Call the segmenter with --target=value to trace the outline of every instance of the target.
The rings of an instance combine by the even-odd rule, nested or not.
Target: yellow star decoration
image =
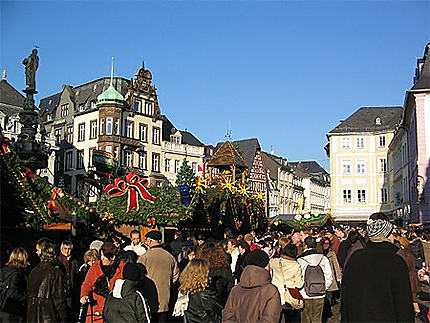
[[[195,190],[200,193],[204,193],[204,191],[207,187],[206,182],[206,180],[200,177],[197,177],[197,180],[195,184]]]
[[[258,197],[256,198],[263,201],[265,198],[265,193],[263,192],[259,192],[256,197]]]
[[[231,193],[234,193],[236,189],[235,185],[235,181],[231,181],[233,180],[230,178],[224,178],[224,182],[221,183],[221,187],[224,189],[228,189]]]
[[[245,196],[243,197],[248,197],[249,193],[248,195],[249,188],[245,186],[247,185],[241,183],[240,185],[239,183],[239,188],[238,190],[240,195]]]

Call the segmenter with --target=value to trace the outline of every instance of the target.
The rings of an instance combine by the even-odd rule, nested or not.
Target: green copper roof
[[[111,82],[107,90],[100,94],[97,98],[97,104],[110,103],[118,103],[122,104],[124,100],[124,97],[117,91],[116,90]]]

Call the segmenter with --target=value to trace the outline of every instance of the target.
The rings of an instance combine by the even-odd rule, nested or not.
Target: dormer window
[[[381,125],[381,118],[379,117],[378,116],[375,120],[375,125]]]
[[[134,104],[134,109],[136,112],[140,112],[141,110],[141,100],[137,99],[135,99]]]
[[[181,144],[181,138],[180,136],[176,136],[172,135],[171,138],[171,142],[175,143],[176,144]]]
[[[81,104],[80,106],[79,104],[79,110],[80,112],[85,111],[85,104]]]
[[[96,108],[96,101],[91,101],[91,106],[92,110],[94,108]]]
[[[48,114],[47,117],[47,121],[51,121],[52,119],[52,114]]]

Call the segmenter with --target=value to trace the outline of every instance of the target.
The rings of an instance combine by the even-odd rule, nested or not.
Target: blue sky
[[[430,41],[430,1],[107,1],[0,1],[0,70],[7,69],[8,81],[19,90],[25,87],[22,61],[36,44],[39,48],[40,63],[37,77],[38,99],[61,91],[62,84],[79,85],[110,74],[110,56],[115,56],[115,76],[131,78],[144,60],[146,67],[151,70],[158,93],[161,110],[180,129],[186,128],[207,144],[215,144],[223,139],[230,123],[233,140],[257,137],[263,149],[292,160],[317,160],[327,169],[329,164],[323,148],[327,141],[324,135],[361,106],[390,106],[403,104],[405,92],[412,84],[417,58],[422,57],[425,45]]]

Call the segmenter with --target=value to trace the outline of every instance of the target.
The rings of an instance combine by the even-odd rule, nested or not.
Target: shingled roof
[[[362,107],[354,113],[327,134],[346,133],[372,133],[390,130],[394,130],[400,123],[403,111],[403,106],[396,106],[394,107]],[[378,117],[380,121],[379,125],[376,121]]]
[[[163,134],[162,132],[163,141],[165,141],[169,142],[170,140],[170,136],[172,133],[172,128],[174,131],[178,130],[167,117],[166,115],[162,115],[161,118],[163,122],[162,124]],[[182,143],[194,146],[203,146],[204,144],[190,132],[188,131],[179,130],[182,136]]]
[[[244,168],[246,168],[246,164],[243,158],[240,154],[234,147],[230,141],[225,141],[219,148],[209,162],[208,166],[212,167],[229,166],[234,166]]]
[[[316,175],[320,174],[329,175],[329,173],[320,165],[315,161],[301,161],[297,162],[290,162],[288,163],[299,168],[311,175]]]
[[[20,93],[11,85],[3,78],[0,82],[0,98],[1,110],[5,115],[10,116],[15,114],[21,111],[24,105],[24,100],[25,100],[24,96]]]
[[[243,158],[248,169],[251,169],[253,164],[254,159],[257,149],[261,149],[257,138],[249,138],[251,139],[246,139],[234,141],[231,142],[233,145]],[[224,143],[218,143],[215,148],[215,152],[217,152],[223,144]]]
[[[426,46],[424,53],[423,58],[418,59],[418,65],[414,82],[415,83],[413,87],[412,86],[412,90],[417,90],[430,89],[430,57],[429,59],[430,51],[430,44],[429,42]]]

